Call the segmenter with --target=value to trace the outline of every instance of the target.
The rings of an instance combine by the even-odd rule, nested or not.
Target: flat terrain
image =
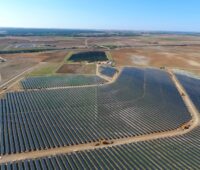
[[[146,166],[139,161],[134,159],[134,155],[137,155],[137,157],[144,156],[149,159],[144,159],[150,164],[154,164],[153,167],[169,167],[166,162],[162,162],[153,159],[156,157],[151,155],[155,153],[152,149],[155,144],[159,149],[160,153],[159,157],[161,156],[171,162],[170,163],[170,167],[172,168],[177,166],[182,167],[186,162],[180,158],[184,156],[184,152],[178,152],[183,147],[189,152],[191,141],[193,144],[193,146],[198,146],[198,141],[194,141],[195,137],[198,132],[198,129],[192,131],[193,128],[198,128],[199,122],[199,115],[196,111],[191,102],[188,96],[182,96],[186,104],[190,109],[193,119],[191,123],[192,128],[191,129],[183,131],[184,130],[180,128],[173,131],[157,133],[136,137],[135,138],[119,139],[115,140],[114,144],[109,145],[106,148],[106,143],[103,145],[97,145],[93,146],[89,144],[78,145],[77,147],[63,147],[45,150],[30,152],[19,154],[14,154],[3,156],[3,158],[0,162],[9,162],[9,160],[15,160],[20,162],[16,163],[12,163],[13,168],[16,164],[19,168],[24,165],[23,164],[35,167],[36,168],[45,167],[50,168],[52,165],[55,169],[55,165],[51,164],[56,160],[56,164],[61,164],[64,159],[64,167],[70,169],[78,168],[79,166],[83,167],[87,169],[88,166],[93,168],[97,166],[101,169],[102,168],[106,168],[107,166],[106,162],[109,161],[114,162],[109,166],[115,167],[119,167],[120,165],[123,167],[132,167],[137,168],[138,166],[145,168]],[[198,167],[198,163],[197,165],[195,159],[187,159],[187,166],[192,167]],[[172,76],[180,94],[183,92],[186,93],[174,76]],[[169,149],[173,156],[179,160],[173,161],[168,159],[165,154]],[[189,157],[194,157],[193,153],[196,154],[198,155],[199,151],[194,149],[195,152],[189,153]],[[107,156],[111,154],[115,156],[116,152],[119,156],[117,162],[113,160],[116,158],[112,156]],[[103,161],[99,162],[99,159],[93,160],[93,158],[97,158],[100,156]],[[163,138],[165,137],[172,137],[168,140],[164,139],[156,139],[159,138]],[[3,168],[9,165],[3,164],[0,166]],[[124,152],[129,153],[127,158],[127,154],[122,156]],[[139,147],[145,148],[146,153]],[[147,152],[152,152],[152,154],[148,156]],[[59,154],[63,154],[65,153],[71,153],[64,155],[57,155]],[[47,156],[44,162],[44,158],[39,158]],[[77,150],[79,150],[79,152],[72,153]],[[85,157],[89,158],[91,157],[92,159],[85,159]],[[34,160],[26,160],[32,158]],[[123,161],[125,157],[126,163]],[[138,142],[140,141],[147,141],[145,142]],[[76,161],[75,157],[79,159]],[[178,137],[177,135],[183,135]],[[166,147],[170,145],[170,148]],[[134,161],[134,164],[130,163]],[[56,154],[57,156],[52,156]],[[26,161],[20,161],[20,160],[24,160]],[[185,142],[182,141],[187,141],[187,143]],[[124,162],[122,165],[121,162]],[[154,139],[154,141],[150,140]],[[177,142],[179,142],[177,146]],[[131,149],[129,148],[131,145]],[[126,151],[126,147],[128,148]],[[98,165],[100,162],[100,166]],[[120,145],[125,144],[127,145]]]
[[[9,56],[5,55],[6,56],[3,56],[7,61],[3,63],[0,63],[0,70],[1,78],[0,85],[4,84],[5,82],[9,80],[15,76],[32,67],[39,63],[33,59],[25,58],[24,58],[19,55],[16,57],[13,55]]]
[[[108,77],[112,77],[119,71],[115,68],[106,66],[102,66],[99,68],[99,72],[103,75]]]
[[[151,169],[171,169],[200,169],[199,160],[200,152],[199,148],[200,142],[199,137],[200,129],[199,127],[193,131],[193,132],[177,137],[173,137],[161,139],[152,140],[144,142],[140,142],[123,145],[116,146],[108,148],[108,147],[83,151],[76,152],[68,154],[53,155],[47,157],[39,158],[12,163],[13,167],[19,167],[19,169],[23,166],[35,167],[35,169],[41,169],[43,168],[52,169],[56,168],[57,169],[61,168],[66,169],[79,169],[77,168],[91,169]],[[3,164],[1,165],[2,169],[9,166],[9,165]]]
[[[191,120],[191,116],[188,111],[171,79],[167,73],[159,70],[149,69],[125,68],[114,83],[99,86],[87,87],[53,89],[49,90],[15,92],[9,93],[1,101],[1,108],[0,112],[4,115],[2,119],[4,123],[2,127],[1,150],[1,155],[21,152],[32,151],[39,149],[51,148],[65,146],[76,145],[91,142],[97,142],[100,140],[111,140],[148,134],[153,133],[173,130],[178,128],[187,122]],[[11,122],[19,122],[14,124]]]
[[[37,57],[41,59],[41,62],[39,63],[42,63],[41,66],[30,73],[29,74],[28,76],[43,76],[52,75],[56,74],[56,73],[60,66],[64,61],[65,57],[66,57],[67,53],[66,51],[59,51],[55,52],[39,54]]]
[[[172,35],[147,35],[128,37],[84,37],[80,38],[66,37],[58,37],[60,36],[50,37],[46,36],[42,37],[37,36],[27,37],[17,36],[19,37],[0,37],[0,51],[22,49],[21,46],[24,45],[23,49],[35,49],[35,46],[56,46],[56,48],[65,48],[69,49],[68,51],[64,50],[60,50],[48,52],[32,53],[4,54],[0,54],[1,57],[7,59],[7,63],[0,63],[0,72],[2,75],[2,80],[0,83],[2,84],[19,73],[32,66],[41,62],[50,63],[57,63],[49,66],[50,67],[54,67],[50,70],[50,74],[55,71],[54,69],[59,62],[62,62],[68,52],[78,52],[90,50],[103,50],[110,51],[110,53],[117,66],[124,66],[128,65],[133,66],[147,66],[164,67],[162,66],[171,67],[176,67],[192,71],[197,74],[200,74],[199,67],[200,69],[200,36],[178,35]],[[41,70],[41,75],[45,75],[45,68]],[[39,75],[40,71],[37,70],[34,74]]]
[[[118,66],[128,65],[137,66],[144,66],[163,67],[163,66],[167,67],[182,68],[187,70],[198,69],[200,68],[200,53],[199,55],[200,46],[198,47],[141,47],[122,49],[116,50],[112,50],[111,53],[113,58]]]
[[[105,52],[103,51],[89,51],[87,52],[82,52],[74,53],[70,56],[68,60],[71,62],[90,62],[88,63],[103,61],[107,61],[108,59]]]
[[[61,37],[57,37],[45,36],[39,37],[41,36],[36,36],[28,37],[30,36],[24,37],[13,37],[9,36],[7,37],[0,37],[0,50],[4,51],[11,50],[19,50],[30,49],[34,49],[41,48],[39,49],[46,48],[71,48],[75,47],[80,48],[84,47],[85,43],[85,39],[83,38],[79,38]]]
[[[30,73],[28,74],[29,78],[31,76],[47,76],[54,75],[59,67],[60,65],[60,63],[43,63],[41,66]]]
[[[192,77],[187,75],[181,74],[178,72],[177,71],[176,75],[179,80],[183,86],[186,90],[188,94],[198,110],[200,113],[200,89],[199,91],[200,85],[200,77],[196,78],[198,77]]]
[[[42,62],[43,64],[38,68],[31,73],[31,75],[42,75],[49,74],[49,70],[50,72],[54,72],[54,70],[59,63],[63,61],[67,53],[66,51],[58,51],[54,52],[36,53],[28,53],[8,54],[1,54],[0,56],[5,59],[6,59],[6,62],[0,63],[0,70],[1,78],[0,85],[4,83],[17,75],[30,68],[37,65]]]
[[[106,83],[107,82],[103,79],[95,75],[73,75],[69,74],[71,75],[63,75],[47,76],[33,77],[29,77],[21,81],[21,84],[24,89],[38,89],[51,88],[55,88],[59,89],[59,87],[63,87],[63,88],[71,86],[81,86],[94,85]]]
[[[0,169],[7,169],[131,169],[200,169],[199,163],[200,159],[199,139],[200,127],[200,94],[198,73],[200,76],[200,35],[172,33],[168,34],[138,33],[119,37],[122,33],[107,37],[96,32],[94,38],[90,34],[77,32],[79,33],[69,32],[70,37],[64,36],[10,36],[0,37],[0,57],[6,60],[0,63],[1,84],[0,93]],[[102,51],[107,55],[109,62],[100,61],[89,63],[91,51]],[[197,74],[193,77],[187,77],[182,70],[188,71]],[[75,56],[74,61],[69,61],[73,54],[82,53],[85,55]],[[86,61],[82,60],[85,56]],[[95,54],[93,58],[97,59]]]
[[[57,73],[61,73],[64,74],[62,73],[75,74],[96,74],[96,65],[94,64],[63,64],[57,71]]]

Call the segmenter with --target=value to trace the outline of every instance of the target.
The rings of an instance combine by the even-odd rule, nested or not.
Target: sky
[[[200,32],[200,0],[0,0],[0,27],[13,27],[46,28],[54,28],[97,29],[120,30],[132,30],[167,31],[191,31]]]

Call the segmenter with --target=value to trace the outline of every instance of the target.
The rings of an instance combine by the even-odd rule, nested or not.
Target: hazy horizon
[[[155,31],[190,32],[200,32],[200,25],[199,21],[200,15],[199,9],[200,1],[194,0],[189,1],[187,0],[169,0],[165,2],[157,0],[144,0],[140,1],[134,0],[124,0],[123,2],[114,0],[107,1],[103,0],[96,0],[95,2],[91,0],[78,0],[74,1],[64,0],[57,1],[53,0],[28,0],[30,1],[23,0],[19,1],[11,0],[4,1],[0,0],[0,28],[22,28],[45,29],[68,29],[91,30],[105,30],[128,31]]]

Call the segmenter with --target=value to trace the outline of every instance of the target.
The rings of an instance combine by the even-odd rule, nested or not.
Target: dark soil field
[[[81,64],[63,64],[57,71],[57,73],[61,73],[64,74],[62,73],[79,74],[95,74],[96,72],[96,65],[94,64],[89,64],[85,65]]]

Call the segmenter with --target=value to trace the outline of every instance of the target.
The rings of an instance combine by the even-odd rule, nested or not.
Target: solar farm
[[[75,62],[81,62],[85,61],[90,62],[107,61],[108,59],[105,53],[106,52],[100,51],[92,51],[88,52],[81,52],[70,55],[72,56],[67,60]]]
[[[80,75],[69,75],[65,76],[53,76],[29,77],[21,81],[22,87],[25,89],[37,89],[54,88],[58,87],[75,86],[94,85],[102,84],[106,82],[105,80],[97,76],[89,75],[90,76]]]
[[[28,76],[19,81],[20,90],[7,92],[0,100],[0,169],[118,169],[200,169],[200,139],[199,135],[200,131],[200,112],[200,79],[177,73],[169,69],[164,69],[149,67],[114,67],[108,64],[108,59],[105,52],[96,51],[73,53],[65,62],[81,62],[94,62],[98,65],[96,74],[59,74],[44,76]],[[105,77],[109,77],[108,81]]]
[[[162,71],[125,68],[115,83],[103,86],[63,89],[58,89],[38,91],[20,92],[8,93],[5,98],[1,101],[1,112],[3,124],[2,128],[1,155],[55,147],[74,145],[90,142],[96,142],[102,139],[108,140],[141,135],[175,129],[191,119],[191,117],[186,108],[170,78]],[[155,89],[156,85],[160,90]],[[129,80],[128,87],[126,84]]]
[[[105,66],[101,66],[100,69],[100,73],[108,77],[113,77],[117,72],[116,68],[112,67]]]
[[[186,90],[191,99],[196,106],[200,113],[200,88],[199,90],[200,86],[200,81],[199,77],[198,79],[193,77],[185,76],[187,75],[179,74],[177,72],[176,76],[177,74],[177,77]]]
[[[37,159],[32,160],[28,160],[5,164],[0,165],[2,169],[199,169],[200,167],[199,163],[200,159],[200,151],[199,147],[200,143],[199,132],[200,134],[200,127],[185,135],[176,137],[167,138],[135,143],[116,146],[111,147],[77,152],[70,154],[65,154]]]

